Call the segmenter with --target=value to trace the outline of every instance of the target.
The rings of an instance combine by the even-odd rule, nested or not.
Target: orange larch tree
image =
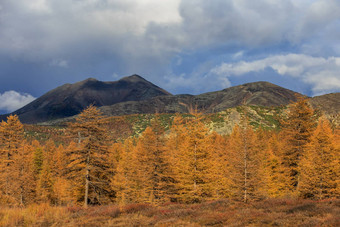
[[[298,190],[301,197],[306,198],[322,199],[329,198],[335,198],[340,196],[337,191],[337,182],[340,177],[340,173],[338,167],[340,154],[336,147],[333,133],[328,120],[322,119],[318,122],[318,126],[312,136],[310,142],[306,146],[304,154],[299,167],[301,175]]]
[[[34,192],[35,183],[33,178],[32,151],[24,138],[24,131],[23,126],[16,115],[11,115],[7,118],[7,122],[2,122],[0,126],[0,180],[1,200],[7,204],[22,205],[32,202],[32,195]]]
[[[253,130],[249,125],[245,123],[242,127],[236,125],[234,128],[232,133],[229,138],[229,149],[228,153],[229,157],[228,161],[229,163],[229,174],[231,181],[230,190],[232,198],[246,202],[258,199],[259,195],[258,193],[259,181],[259,174],[258,174],[260,163],[257,146],[256,136]]]
[[[211,171],[212,175],[211,174],[212,180],[212,198],[216,199],[227,198],[231,196],[230,188],[231,182],[229,168],[230,168],[229,163],[229,151],[230,147],[228,141],[223,137],[215,132],[212,132],[212,151],[211,155],[212,159]]]
[[[133,137],[125,140],[124,144],[123,144],[118,148],[119,153],[119,157],[117,165],[115,169],[115,173],[111,179],[111,189],[115,192],[116,202],[122,204],[134,203],[138,197],[136,187],[137,189],[137,178],[136,180],[137,172],[135,166],[136,159],[135,152],[135,143]],[[117,144],[118,147],[121,144]]]
[[[164,153],[165,151],[164,142],[163,138],[162,131],[158,131],[154,124],[153,127],[147,127],[138,140],[136,147],[135,157],[136,159],[136,164],[135,168],[137,172],[137,178],[139,187],[140,197],[140,202],[147,202],[154,203],[163,202],[167,200],[167,180],[166,171],[168,168]]]
[[[192,113],[193,117],[190,119],[183,120],[178,116],[174,119],[174,123],[172,129],[172,134],[169,139],[167,144],[169,144],[167,153],[168,153],[172,175],[175,182],[176,193],[175,196],[179,201],[192,202],[198,202],[203,200],[212,196],[212,165],[211,161],[212,143],[212,138],[209,131],[201,121],[201,115],[196,113]]]
[[[289,109],[288,115],[286,120],[282,121],[282,126],[281,137],[286,141],[285,150],[281,153],[284,166],[289,172],[290,179],[287,183],[287,188],[291,188],[294,192],[298,186],[300,173],[299,172],[299,164],[300,160],[304,153],[306,144],[308,144],[315,128],[316,124],[316,119],[314,110],[311,107],[308,102],[308,99],[304,98],[298,98],[298,101],[290,106]]]
[[[285,148],[285,144],[280,140],[278,134],[275,132],[263,132],[268,135],[264,137],[257,131],[257,138],[258,144],[262,144],[259,148],[259,152],[260,166],[258,174],[261,179],[259,191],[262,197],[267,198],[271,198],[284,197],[289,194],[289,189],[286,184],[289,178],[288,173],[284,167],[282,159],[280,155]]]
[[[78,192],[78,201],[83,200],[84,202],[84,206],[87,207],[89,203],[94,204],[105,204],[111,200],[111,196],[109,188],[109,178],[108,173],[109,169],[108,156],[108,149],[109,145],[108,143],[107,128],[105,127],[107,120],[97,108],[93,106],[90,106],[82,112],[70,126],[71,132],[75,139],[78,140],[79,145],[78,148],[68,153],[69,162],[68,167],[69,171],[68,175],[74,184],[75,187],[81,181],[81,187],[76,189]]]

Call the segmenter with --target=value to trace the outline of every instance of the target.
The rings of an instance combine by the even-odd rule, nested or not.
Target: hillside
[[[275,106],[285,106],[292,102],[296,101],[296,96],[302,95],[295,92],[267,82],[256,82],[254,83],[249,83],[238,86],[232,87],[219,91],[206,93],[194,96],[195,95],[185,95],[165,96],[155,97],[148,100],[124,102],[109,106],[104,106],[100,109],[107,115],[114,116],[130,114],[151,113],[188,113],[190,108],[197,108],[197,110],[206,113],[215,113],[226,110],[226,109],[243,105],[250,105],[270,107]]]
[[[12,113],[19,116],[20,120],[25,123],[36,123],[63,118],[75,115],[81,112],[83,109],[91,104],[98,106],[102,106],[111,105],[119,102],[145,100],[156,96],[167,95],[171,95],[170,93],[160,88],[148,81],[137,75],[132,75],[113,82],[103,82],[92,78],[72,84],[66,84],[50,91],[29,104]]]
[[[295,101],[298,96],[302,96],[301,94],[267,82],[254,82],[228,88],[218,91],[195,95],[186,94],[172,95],[168,92],[137,75],[132,75],[113,82],[103,82],[92,78],[72,84],[66,84],[51,91],[11,114],[17,114],[23,123],[35,124],[35,123],[54,124],[68,120],[79,113],[86,107],[91,104],[99,107],[104,114],[108,116],[119,116],[137,114],[172,113],[187,113],[194,109],[200,112],[207,113],[217,113],[241,106],[255,106],[268,108],[275,107],[283,107]],[[339,100],[340,93],[334,93],[315,97],[310,100],[313,107],[321,110],[326,116],[337,124],[339,123],[338,115],[340,108]],[[0,118],[5,120],[8,115],[2,115]]]

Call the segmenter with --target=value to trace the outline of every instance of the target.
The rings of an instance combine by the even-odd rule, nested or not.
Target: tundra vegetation
[[[297,102],[290,105],[288,111],[279,121],[280,127],[273,130],[259,126],[254,129],[247,113],[243,114],[240,123],[234,127],[230,135],[221,135],[209,129],[204,115],[193,110],[186,116],[176,114],[172,119],[167,115],[159,115],[149,120],[145,130],[138,134],[133,133],[128,121],[107,119],[95,106],[90,106],[65,128],[59,129],[59,133],[47,140],[43,137],[31,135],[35,126],[23,126],[16,115],[10,116],[0,124],[0,226],[92,225],[106,226],[145,225],[234,225],[238,226],[251,225],[339,225],[340,201],[340,130],[311,108],[306,99],[300,98]],[[46,128],[46,133],[54,134],[55,130]],[[164,118],[172,122],[165,125]],[[113,130],[112,124],[116,124]]]

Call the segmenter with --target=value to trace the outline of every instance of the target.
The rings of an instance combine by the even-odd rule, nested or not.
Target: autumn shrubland
[[[94,206],[86,208],[77,206],[67,207],[55,207],[47,204],[31,205],[25,208],[5,208],[0,210],[0,225],[3,226],[145,226],[149,225],[156,226],[217,226],[225,225],[230,226],[339,226],[340,200],[329,200],[315,201],[311,200],[271,199],[247,203],[224,199],[225,200],[208,201],[197,204],[190,204],[168,203],[156,205],[146,204],[139,204],[99,206]]]
[[[113,121],[107,118],[95,107],[91,106],[86,109],[64,129],[54,129],[51,137],[39,136],[40,140],[31,137],[35,127],[24,127],[16,116],[11,116],[0,124],[0,226],[87,226],[190,225],[226,225],[285,226],[298,225],[313,226],[323,225],[330,226],[339,224],[340,172],[340,142],[339,129],[330,124],[327,119],[311,108],[306,99],[299,99],[297,103],[292,104],[284,117],[274,120],[280,123],[280,130],[271,130],[259,126],[255,128],[250,124],[249,115],[244,111],[239,122],[228,135],[221,135],[208,129],[206,116],[193,110],[190,115],[184,116],[176,114],[166,126],[162,117],[158,116],[152,119],[146,119],[148,126],[138,134],[132,134],[131,123],[118,121],[123,127],[112,127]],[[45,128],[45,135],[51,129]],[[167,116],[166,121],[171,119]]]

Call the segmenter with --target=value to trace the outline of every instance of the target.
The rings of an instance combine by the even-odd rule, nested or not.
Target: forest
[[[340,198],[340,130],[332,125],[328,120],[310,107],[307,99],[301,98],[295,103],[291,104],[284,119],[280,119],[280,130],[269,130],[259,127],[255,129],[249,123],[245,114],[239,125],[236,125],[230,135],[222,136],[209,130],[202,121],[203,114],[193,111],[188,118],[178,114],[174,117],[169,129],[164,128],[157,117],[151,123],[139,136],[123,138],[111,135],[108,120],[95,106],[89,106],[74,121],[70,122],[63,133],[63,142],[57,142],[52,140],[40,141],[28,137],[17,116],[10,116],[0,124],[0,207],[26,207],[38,204],[59,207],[87,207],[115,205],[126,206],[133,204],[143,204],[147,206],[160,206],[168,203],[175,204],[205,204],[210,201],[221,201],[225,199],[240,204],[256,203],[270,199],[296,199],[312,201],[322,201]]]

